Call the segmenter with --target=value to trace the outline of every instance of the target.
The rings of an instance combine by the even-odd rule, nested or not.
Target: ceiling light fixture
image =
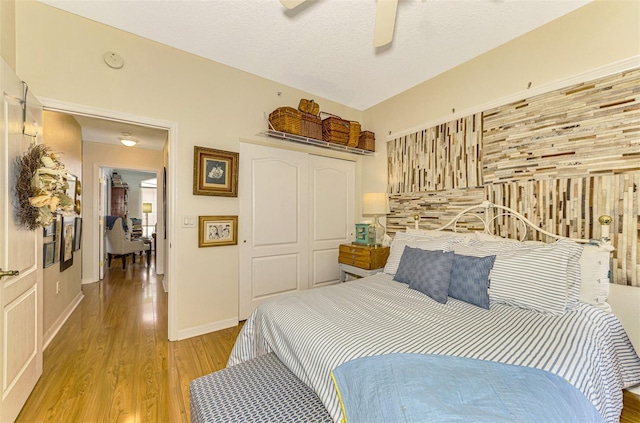
[[[138,141],[137,139],[132,138],[130,133],[123,132],[122,136],[119,138],[121,143],[126,146],[128,147],[132,147],[136,145]]]

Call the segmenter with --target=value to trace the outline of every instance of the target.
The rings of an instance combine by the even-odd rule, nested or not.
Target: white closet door
[[[239,187],[240,205],[239,228],[240,257],[239,282],[239,319],[244,320],[249,316],[256,306],[265,300],[282,294],[308,288],[308,154],[249,144],[241,142],[240,147]]]
[[[338,253],[340,244],[349,242],[353,239],[355,198],[355,162],[324,157],[320,156],[310,155],[309,160],[310,175],[309,180],[309,207],[310,211],[309,222],[309,256],[310,262],[309,287],[311,288],[339,282]]]

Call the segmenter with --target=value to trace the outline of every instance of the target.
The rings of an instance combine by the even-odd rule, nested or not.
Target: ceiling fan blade
[[[374,33],[373,46],[377,48],[390,43],[393,38],[398,0],[377,0],[377,5],[375,25]]]
[[[307,0],[280,0],[281,4],[286,8],[289,9],[293,9],[306,1]]]

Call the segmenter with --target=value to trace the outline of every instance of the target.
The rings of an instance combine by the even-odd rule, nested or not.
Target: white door
[[[309,287],[311,288],[339,282],[338,253],[340,244],[352,242],[355,223],[354,217],[355,199],[355,162],[313,155],[309,155],[309,209],[310,213],[309,220],[309,254],[310,264]]]
[[[14,421],[42,372],[42,272],[40,248],[42,230],[34,232],[19,228],[15,219],[15,159],[23,155],[33,140],[39,143],[41,136],[33,137],[23,134],[23,111],[21,99],[23,95],[23,85],[5,61],[0,59],[0,89],[3,94],[1,128],[0,165],[0,267],[4,272],[14,270],[20,273],[16,276],[5,276],[0,278],[0,380],[2,391],[0,406],[0,421]],[[27,100],[25,133],[31,134],[42,127],[42,108],[33,95],[29,95]]]
[[[285,293],[308,288],[308,155],[296,152],[249,144],[241,142],[240,147],[239,183],[240,201],[239,232],[240,254],[239,285],[239,320],[245,320],[256,306],[266,299]]]

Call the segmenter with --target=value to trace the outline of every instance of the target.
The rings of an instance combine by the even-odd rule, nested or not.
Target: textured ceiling
[[[376,6],[376,0],[309,0],[294,10],[288,11],[276,0],[39,0],[44,3],[70,12],[308,92],[360,110],[368,108],[586,4],[589,0],[399,0],[394,39],[390,45],[375,50],[372,45]]]

